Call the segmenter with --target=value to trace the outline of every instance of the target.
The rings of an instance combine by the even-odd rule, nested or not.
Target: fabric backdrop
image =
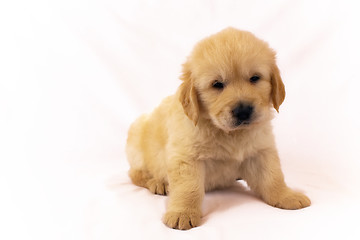
[[[359,175],[360,165],[359,89],[360,21],[358,4],[350,1],[288,1],[284,0],[226,1],[215,0],[185,1],[125,1],[109,0],[19,1],[13,0],[0,2],[0,239],[7,239],[191,239],[360,239],[358,228],[360,189]],[[233,188],[206,194],[203,205],[204,218],[200,227],[187,231],[172,230],[163,225],[161,219],[166,210],[167,197],[152,195],[145,189],[132,185],[127,175],[128,165],[124,150],[129,124],[142,113],[149,112],[166,96],[174,93],[180,83],[179,77],[182,64],[196,42],[228,26],[250,31],[268,42],[277,52],[278,63],[286,87],[287,97],[273,123],[282,166],[288,185],[307,194],[312,200],[312,207],[295,211],[281,210],[267,205],[255,197],[241,182]]]

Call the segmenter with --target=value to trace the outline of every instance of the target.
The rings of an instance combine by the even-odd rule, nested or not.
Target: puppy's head
[[[251,126],[269,119],[272,106],[278,111],[285,97],[285,90],[275,59],[275,52],[269,48],[268,44],[257,38],[251,33],[237,30],[232,28],[228,28],[203,40],[196,45],[192,53],[183,67],[183,73],[181,79],[184,81],[180,87],[180,101],[183,106],[185,113],[196,125],[200,117],[211,120],[215,126],[227,132]]]

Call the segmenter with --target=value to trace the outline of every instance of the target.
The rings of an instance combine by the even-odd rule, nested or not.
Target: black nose
[[[246,104],[242,103],[232,110],[232,114],[233,116],[236,120],[236,125],[239,125],[243,123],[248,124],[251,118],[251,116],[253,112],[253,106]]]

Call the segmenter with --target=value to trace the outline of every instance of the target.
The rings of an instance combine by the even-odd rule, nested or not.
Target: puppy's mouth
[[[225,118],[221,118],[213,119],[213,121],[214,125],[226,132],[228,133],[231,132],[238,130],[249,128],[254,125],[256,124],[255,118],[254,117],[250,119],[246,120],[242,120],[231,118],[233,117],[228,118],[224,117]]]
[[[244,127],[245,127],[251,124],[252,121],[251,120],[247,120],[243,121],[244,120],[235,119],[233,124],[233,128]]]

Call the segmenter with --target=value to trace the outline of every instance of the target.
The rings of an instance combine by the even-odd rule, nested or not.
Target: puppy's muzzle
[[[234,120],[234,125],[237,126],[241,125],[242,124],[249,124],[251,120],[251,118],[253,114],[254,108],[252,105],[244,103],[240,103],[239,105],[235,107],[232,111],[232,115],[235,121]]]

